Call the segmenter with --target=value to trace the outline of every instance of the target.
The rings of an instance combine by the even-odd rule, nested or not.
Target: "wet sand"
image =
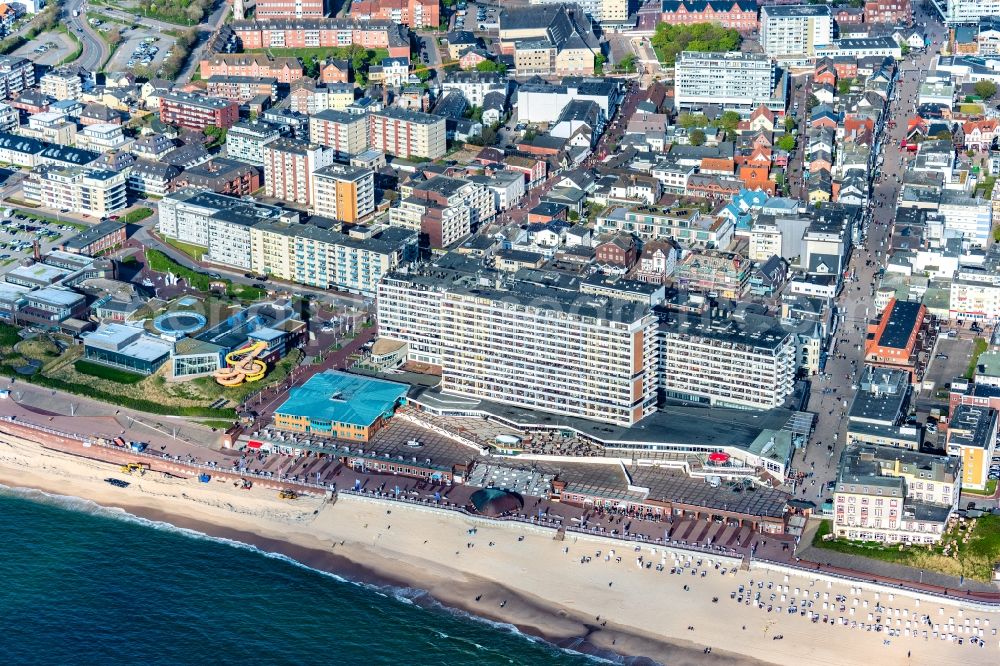
[[[663,664],[853,664],[876,660],[886,663],[967,664],[996,663],[997,637],[990,637],[988,648],[972,648],[938,640],[893,639],[886,646],[884,634],[813,622],[801,617],[767,612],[732,600],[729,594],[752,578],[780,583],[780,575],[759,571],[722,572],[712,564],[691,562],[698,574],[670,575],[674,557],[662,550],[579,537],[556,542],[551,533],[519,524],[492,523],[418,507],[343,496],[333,505],[319,498],[278,499],[274,491],[256,488],[246,491],[216,480],[207,484],[150,473],[130,478],[131,486],[121,490],[102,481],[107,476],[126,478],[114,466],[43,449],[38,444],[0,435],[0,483],[85,498],[105,506],[115,506],[139,516],[254,545],[262,550],[280,553],[306,565],[359,581],[427,592],[431,600],[541,636],[558,645],[589,652],[642,656]],[[793,577],[789,584],[806,589],[813,581]],[[827,588],[823,592],[849,593],[846,583]],[[1000,626],[1000,615],[993,612],[991,626]]]

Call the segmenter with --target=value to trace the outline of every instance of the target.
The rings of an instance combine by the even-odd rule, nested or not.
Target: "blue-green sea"
[[[386,588],[352,582],[246,546],[135,517],[81,500],[0,487],[0,664],[141,664],[145,665],[216,664],[472,664],[565,665],[611,663],[606,659],[559,648],[516,631],[513,627],[486,622],[440,607],[418,591]]]

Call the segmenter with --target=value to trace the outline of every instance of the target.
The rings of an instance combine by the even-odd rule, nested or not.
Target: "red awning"
[[[259,449],[262,447],[263,443],[259,441],[254,440],[250,440],[247,444],[248,448],[255,449]]]
[[[720,452],[716,452],[710,454],[708,458],[711,462],[722,463],[726,462],[730,459],[730,455],[726,453]]]

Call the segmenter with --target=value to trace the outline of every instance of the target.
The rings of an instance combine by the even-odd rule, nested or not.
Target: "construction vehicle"
[[[121,472],[127,474],[131,474],[138,471],[140,475],[144,475],[149,468],[149,465],[144,463],[136,463],[129,463],[121,465]]]
[[[295,491],[289,490],[281,490],[278,495],[280,499],[285,499],[292,500],[297,499],[298,495]]]

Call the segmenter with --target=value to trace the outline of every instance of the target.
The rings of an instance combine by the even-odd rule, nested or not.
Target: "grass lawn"
[[[183,253],[195,261],[200,261],[203,255],[207,252],[207,248],[205,247],[172,239],[164,239],[166,243]]]
[[[233,425],[234,421],[218,420],[199,420],[198,423],[204,426],[211,428],[215,428],[223,431],[227,429]]]
[[[998,483],[997,480],[987,480],[986,490],[979,490],[962,488],[962,495],[979,495],[989,497],[993,495],[996,491]]]
[[[348,58],[349,47],[302,47],[300,48],[281,48],[247,49],[247,53],[267,53],[275,57],[295,57],[307,62],[313,60],[321,60],[325,58],[336,58],[341,59]],[[383,48],[367,49],[369,55],[367,59],[369,63],[377,64],[389,56],[388,50]]]
[[[986,199],[990,199],[996,180],[996,176],[986,176],[976,187],[976,192]]]
[[[150,269],[156,272],[165,273],[172,273],[180,278],[187,280],[190,285],[196,289],[207,292],[210,288],[211,279],[206,275],[183,266],[174,261],[164,253],[151,249],[146,249],[146,255],[147,263]]]
[[[140,207],[126,213],[121,220],[127,223],[137,223],[152,216],[154,212],[151,208],[145,207]]]
[[[987,515],[977,519],[968,519],[949,530],[938,544],[905,546],[883,544],[876,542],[854,542],[843,540],[824,541],[823,536],[831,532],[831,521],[825,519],[816,533],[812,545],[817,548],[904,565],[957,577],[962,576],[985,582],[991,582],[993,567],[1000,557],[1000,516]]]
[[[967,370],[963,376],[967,379],[971,380],[974,376],[979,356],[988,349],[988,343],[986,339],[977,337],[974,341],[974,345]]]

